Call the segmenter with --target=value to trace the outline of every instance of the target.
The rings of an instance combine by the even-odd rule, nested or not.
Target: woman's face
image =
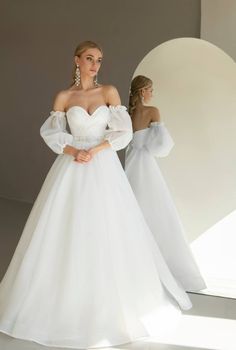
[[[146,103],[148,103],[151,99],[153,97],[152,92],[153,94],[153,89],[152,85],[150,85],[147,87],[142,89],[142,92],[141,92],[144,99],[143,101]]]
[[[90,48],[86,50],[79,56],[81,57],[75,56],[75,63],[79,65],[80,71],[81,74],[86,75],[92,77],[96,76],[100,68],[102,60],[102,54],[99,49],[95,48]]]

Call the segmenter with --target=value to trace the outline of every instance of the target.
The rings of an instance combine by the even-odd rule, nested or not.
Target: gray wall
[[[200,36],[201,38],[210,42],[222,49],[236,61],[236,43],[235,39],[236,25],[236,0],[213,0],[215,1],[207,0],[201,0],[201,25]]]
[[[46,175],[56,156],[46,145],[39,134],[39,129],[52,108],[52,101],[57,91],[67,88],[71,80],[71,73],[73,61],[73,51],[78,43],[85,40],[92,40],[101,44],[105,55],[99,76],[99,83],[115,85],[119,90],[123,104],[127,105],[129,84],[133,73],[140,60],[153,48],[165,41],[179,37],[200,37],[200,0],[101,0],[97,1],[75,0],[5,0],[0,2],[1,18],[0,26],[1,46],[1,102],[0,129],[1,149],[0,196],[25,201],[32,203],[35,199],[38,193]],[[123,162],[123,154],[121,150],[118,155]]]

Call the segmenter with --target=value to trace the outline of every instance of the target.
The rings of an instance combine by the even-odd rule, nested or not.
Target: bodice
[[[65,146],[68,145],[78,148],[89,148],[94,145],[98,144],[102,141],[107,140],[110,144],[111,148],[116,151],[126,147],[132,138],[132,124],[130,116],[125,105],[120,105],[112,106],[102,105],[98,106],[94,112],[90,115],[83,107],[75,105],[69,108],[66,112],[51,110],[49,117],[45,120],[40,129],[40,134],[46,143],[55,153],[62,154]],[[66,120],[67,120],[71,133],[68,133]]]
[[[104,137],[106,127],[111,117],[109,107],[105,105],[101,105],[90,115],[85,109],[80,106],[73,106],[68,109],[66,113],[68,124],[70,128],[71,132],[75,140],[80,141],[87,141],[98,140]]]

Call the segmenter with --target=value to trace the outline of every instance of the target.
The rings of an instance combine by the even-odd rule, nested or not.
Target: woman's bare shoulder
[[[116,87],[113,85],[103,85],[103,91],[106,102],[110,105],[117,105],[121,104],[120,96],[118,91]]]
[[[66,104],[69,96],[71,95],[72,91],[68,89],[64,89],[66,90],[61,90],[55,93],[53,105],[53,110],[59,110],[64,111],[65,109]]]
[[[159,109],[155,106],[144,106],[144,107],[148,112],[157,113],[159,112]]]
[[[115,88],[115,86],[110,84],[100,84],[101,87],[105,89],[109,89],[107,90],[114,88]]]
[[[151,121],[160,121],[160,112],[158,108],[154,106],[145,106],[146,112],[150,117]]]
[[[117,94],[118,92],[117,88],[113,85],[109,84],[104,85],[106,84],[102,85],[101,86],[104,92],[106,92],[108,94]]]

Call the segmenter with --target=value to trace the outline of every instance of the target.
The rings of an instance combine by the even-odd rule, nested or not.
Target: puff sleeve
[[[62,154],[63,153],[63,149],[68,143],[68,145],[72,145],[73,141],[73,135],[69,133],[66,129],[66,121],[65,112],[59,111],[53,111],[52,109],[49,116],[44,122],[40,129],[40,134],[42,138],[43,138],[45,142],[54,152],[58,154]]]
[[[108,126],[109,128],[105,130],[104,137],[110,144],[113,150],[117,151],[126,147],[131,140],[133,136],[133,132],[131,118],[127,111],[126,106],[121,105],[113,106],[109,105],[110,114],[110,118],[108,122]]]
[[[158,121],[156,122],[152,122],[151,121],[149,129],[150,128],[148,136],[145,145],[146,149],[154,156],[159,157],[163,157],[167,156],[173,147],[174,146],[174,142],[163,121]]]

